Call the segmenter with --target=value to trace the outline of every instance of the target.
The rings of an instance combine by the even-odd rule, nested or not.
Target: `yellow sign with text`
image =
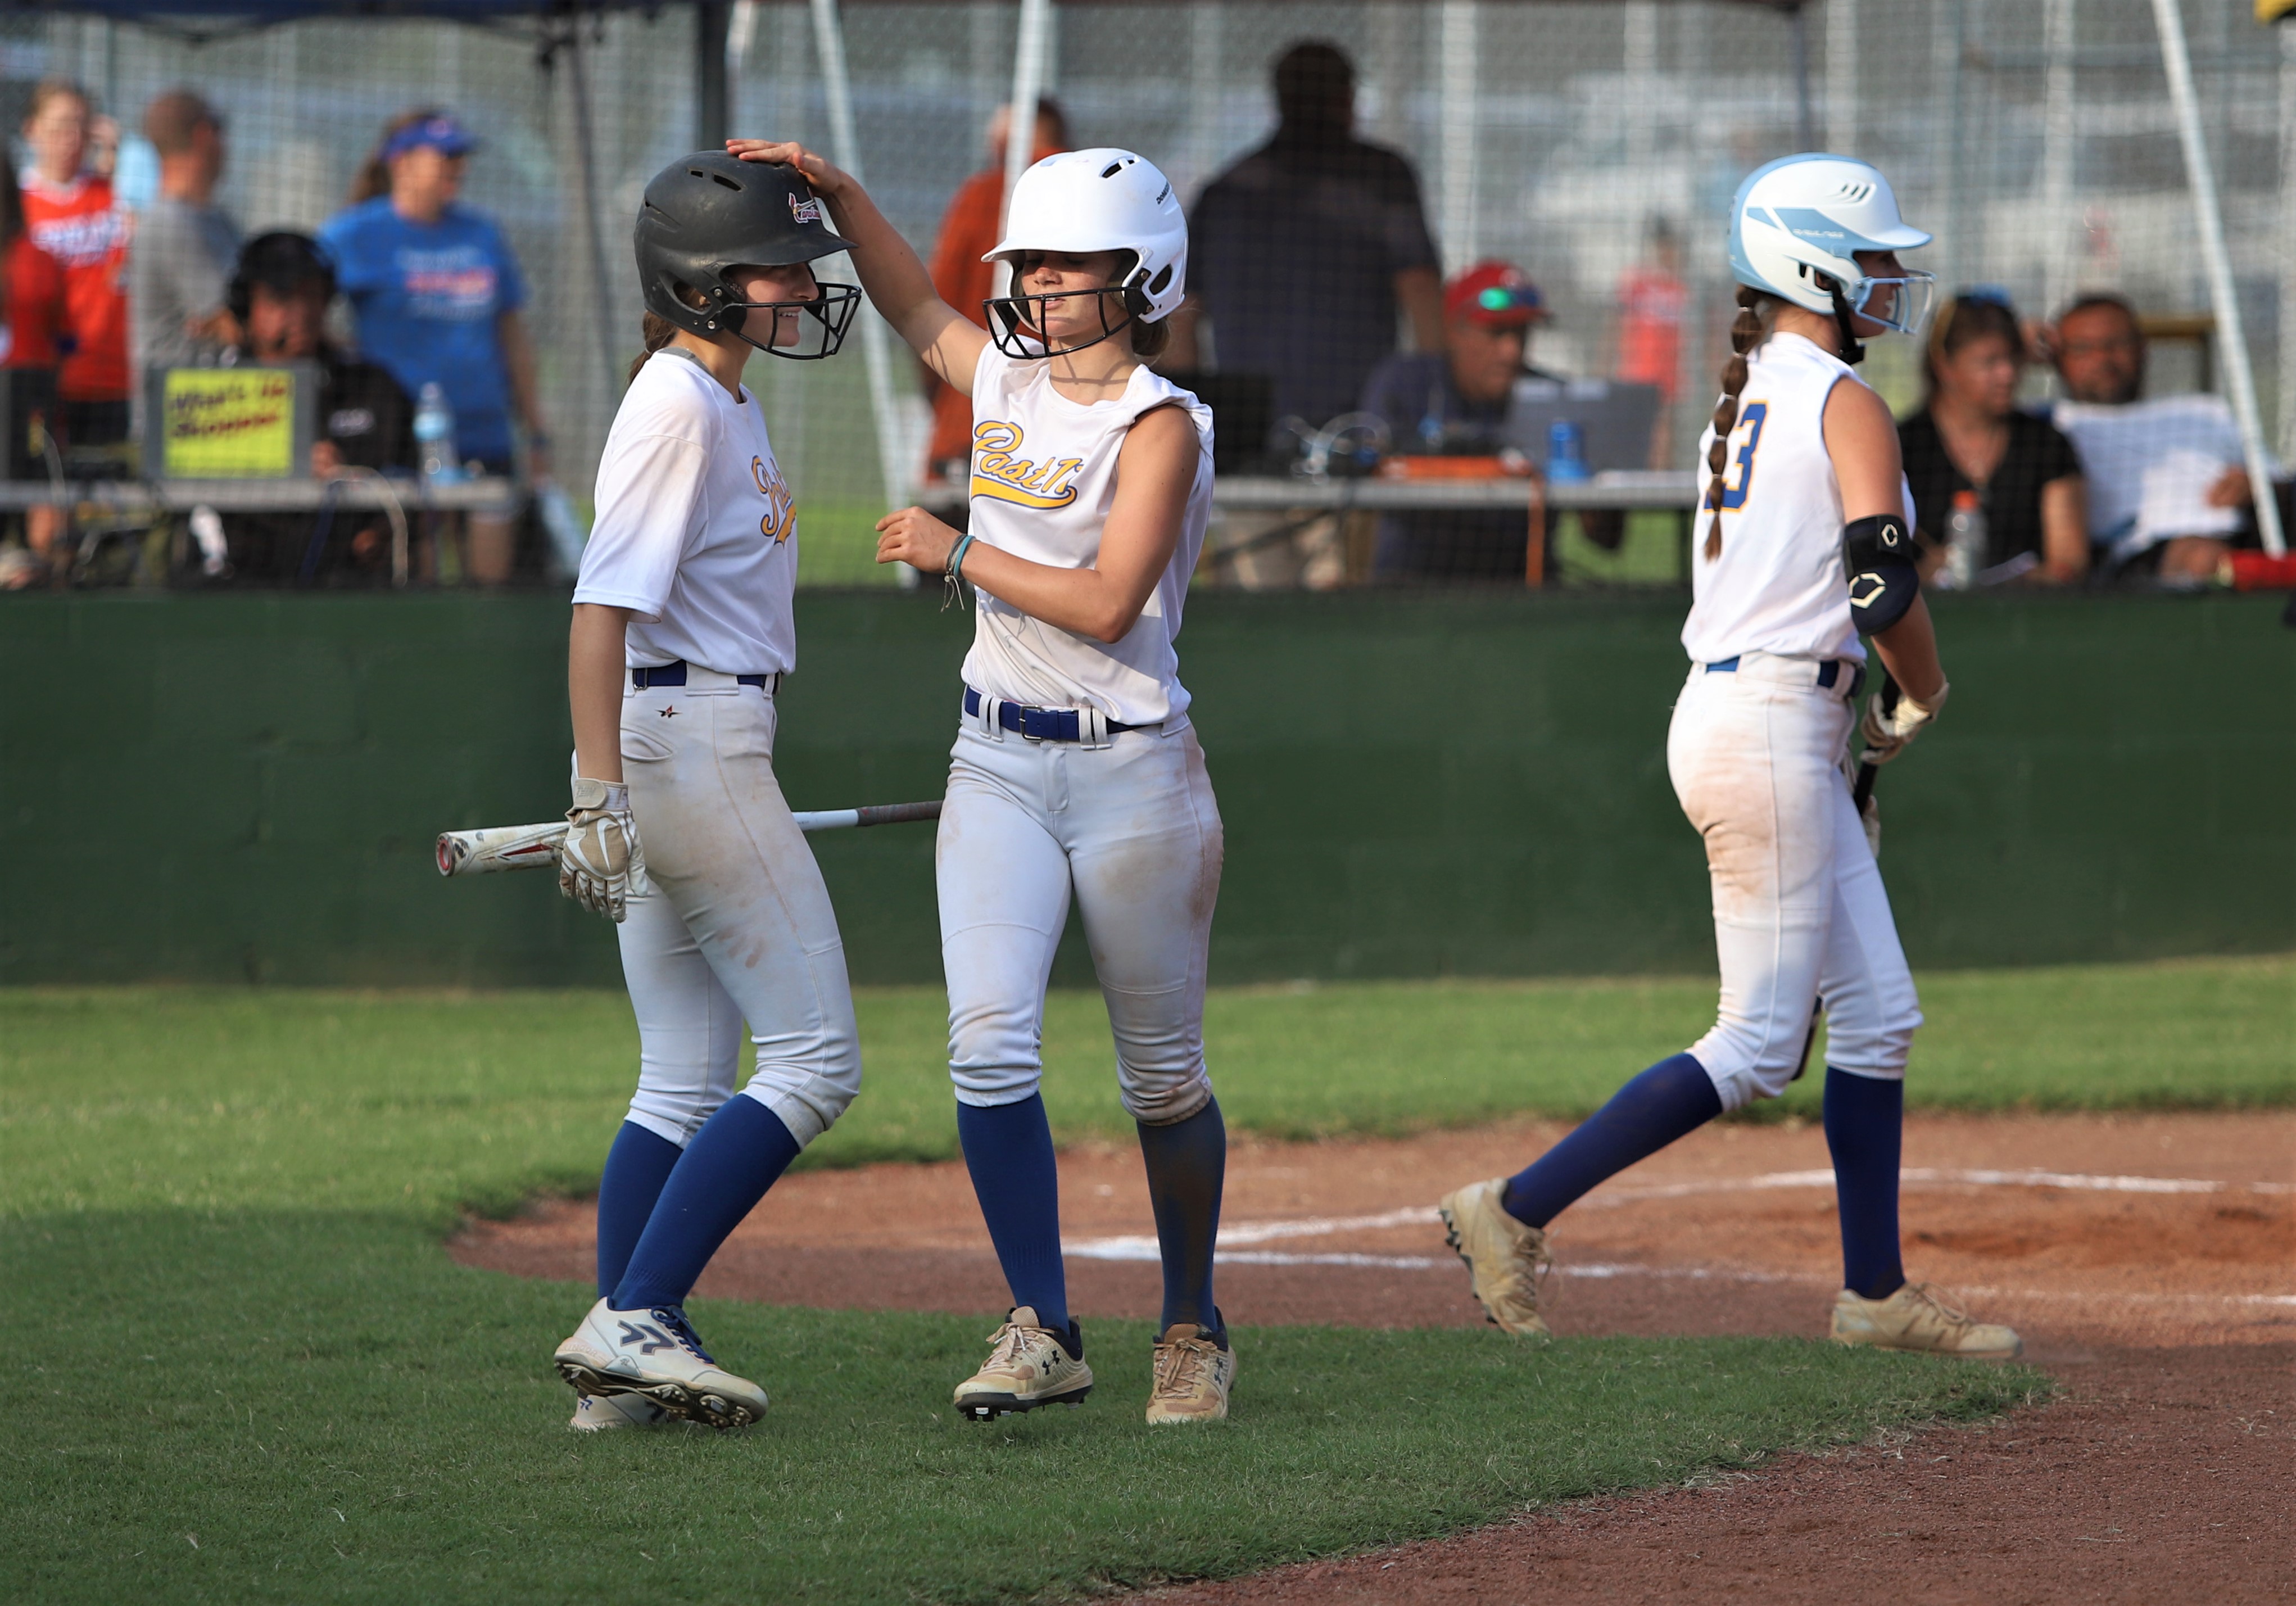
[[[296,472],[296,374],[282,369],[175,369],[166,373],[160,389],[161,474],[168,479],[284,478]]]

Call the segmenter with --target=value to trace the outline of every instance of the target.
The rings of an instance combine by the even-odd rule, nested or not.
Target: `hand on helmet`
[[[821,156],[810,151],[798,142],[736,138],[726,141],[727,152],[741,160],[753,162],[783,164],[795,168],[816,193],[828,198],[840,194],[853,183],[849,176]]]

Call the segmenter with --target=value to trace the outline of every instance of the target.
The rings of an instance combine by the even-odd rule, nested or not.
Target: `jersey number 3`
[[[1767,417],[1767,403],[1758,401],[1745,406],[1739,424],[1746,430],[1745,441],[1736,455],[1737,483],[1734,486],[1725,482],[1720,504],[1723,510],[1734,511],[1744,506],[1750,489],[1754,469],[1754,459]]]

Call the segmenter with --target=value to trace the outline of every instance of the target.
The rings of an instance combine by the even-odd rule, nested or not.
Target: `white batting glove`
[[[566,813],[570,826],[559,849],[560,889],[586,909],[619,923],[626,919],[627,897],[646,891],[643,850],[630,807],[627,785],[577,777],[571,783],[573,807]]]
[[[1860,761],[1879,766],[1894,758],[1942,710],[1950,685],[1941,684],[1932,701],[1926,705],[1901,693],[1893,710],[1884,713],[1882,696],[1877,693],[1870,701],[1859,727],[1865,742]]]

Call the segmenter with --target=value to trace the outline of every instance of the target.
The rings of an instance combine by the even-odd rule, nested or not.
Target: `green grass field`
[[[634,1041],[624,1000],[592,994],[447,996],[91,988],[0,992],[0,1325],[20,1376],[0,1456],[0,1594],[29,1601],[516,1601],[593,1599],[625,1584],[674,1601],[1056,1599],[1167,1577],[1224,1574],[1463,1528],[1535,1503],[1660,1483],[1912,1423],[1988,1416],[2044,1387],[2033,1375],[1780,1340],[1569,1340],[1529,1349],[1485,1332],[1239,1331],[1244,1369],[1227,1430],[1152,1437],[1141,1423],[1147,1329],[1094,1322],[1101,1389],[1085,1410],[985,1430],[955,1421],[945,1391],[979,1357],[981,1319],[695,1306],[718,1351],[768,1382],[777,1404],[758,1430],[723,1438],[692,1430],[575,1440],[545,1356],[588,1294],[455,1266],[437,1238],[463,1211],[590,1185],[626,1094]],[[1521,1111],[1574,1114],[1703,1028],[1709,988],[1669,981],[1348,987],[1216,994],[1209,1029],[1231,1123],[1268,1133],[1395,1132]],[[2277,958],[1927,978],[1914,1100],[1943,1108],[2255,1107],[2292,1102],[2292,961]],[[862,999],[869,1092],[812,1158],[825,1163],[952,1151],[936,996],[902,989]],[[1119,1133],[1097,998],[1060,995],[1048,1021],[1049,1096],[1063,1138]]]

